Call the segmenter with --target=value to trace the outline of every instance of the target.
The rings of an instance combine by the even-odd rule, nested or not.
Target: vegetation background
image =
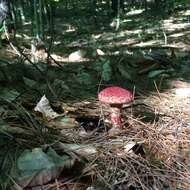
[[[104,190],[108,189],[119,190],[190,190],[190,83],[190,0],[53,0],[0,0],[0,31],[1,35],[0,50],[0,189],[20,189],[93,190]],[[125,128],[115,133],[111,132],[112,126],[109,121],[109,106],[98,102],[97,96],[100,91],[109,86],[118,86],[129,89],[135,95],[134,103],[123,105],[122,116]]]

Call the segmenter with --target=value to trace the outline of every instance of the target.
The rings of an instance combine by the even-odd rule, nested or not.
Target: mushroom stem
[[[111,122],[114,127],[114,129],[118,128],[119,129],[123,129],[124,127],[123,122],[122,124],[121,114],[121,110],[122,106],[124,103],[128,103],[132,101],[133,100],[133,96],[130,91],[127,90],[116,86],[114,87],[109,87],[101,91],[98,96],[99,99],[102,103],[109,104],[111,108],[110,118]]]
[[[117,107],[111,107],[111,112],[110,116],[111,120],[113,126],[121,129],[123,128],[121,117],[121,109]]]

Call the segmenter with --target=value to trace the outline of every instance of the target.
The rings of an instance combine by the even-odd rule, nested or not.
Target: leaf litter
[[[165,79],[179,78],[178,82],[185,83],[181,78],[184,74],[180,74],[179,70],[173,64],[171,59],[166,59],[167,55],[154,54],[128,53],[121,58],[116,55],[111,54],[109,58],[104,54],[92,63],[83,53],[78,50],[70,54],[71,61],[75,59],[76,63],[69,64],[60,69],[42,64],[35,68],[27,63],[23,65],[19,63],[1,64],[0,78],[4,88],[0,92],[0,117],[0,146],[1,150],[0,155],[1,171],[0,186],[3,190],[10,187],[17,189],[28,186],[26,189],[83,189],[87,190],[114,189],[135,189],[139,190],[154,189],[189,189],[190,173],[190,156],[189,151],[190,147],[189,134],[190,130],[189,111],[189,95],[180,97],[177,95],[185,93],[182,85],[182,90],[176,89],[160,91],[160,87],[165,85]],[[109,112],[106,105],[100,107],[96,97],[100,88],[117,84],[133,89],[132,81],[136,83],[135,102],[131,105],[124,105],[122,112],[126,127],[122,132],[115,134],[110,134]],[[184,64],[184,71],[189,75],[189,66]],[[151,89],[156,89],[156,93],[150,93]],[[39,112],[33,112],[36,106]],[[83,60],[87,63],[79,64]],[[61,60],[68,61],[67,57]]]
[[[126,122],[126,128],[118,134],[111,134],[108,132],[110,128],[110,122],[105,122],[109,115],[107,106],[103,106],[100,110],[100,105],[95,98],[77,102],[72,100],[73,88],[63,88],[64,98],[69,97],[72,101],[68,102],[60,101],[53,99],[48,100],[41,92],[51,93],[51,89],[56,92],[55,82],[48,87],[52,89],[39,88],[40,93],[32,97],[40,102],[31,103],[33,99],[27,99],[28,95],[31,94],[34,82],[27,81],[29,89],[19,94],[19,88],[12,91],[6,91],[12,94],[4,96],[6,88],[1,96],[2,107],[1,112],[2,119],[1,126],[1,136],[9,145],[1,143],[1,148],[5,150],[10,146],[6,153],[1,154],[0,158],[4,165],[3,170],[6,168],[11,154],[15,159],[12,164],[8,173],[9,177],[7,183],[22,187],[31,186],[33,190],[40,185],[46,189],[56,188],[57,185],[63,188],[86,189],[90,187],[97,189],[126,189],[130,188],[141,189],[164,189],[175,187],[188,189],[189,181],[189,162],[190,156],[189,151],[190,143],[189,139],[190,131],[189,122],[188,97],[182,98],[174,90],[156,93],[148,96],[140,95],[142,91],[137,92],[135,102],[131,105],[125,105],[123,109],[123,116]],[[112,76],[110,69],[112,65],[109,62],[109,68],[106,72],[107,66],[102,66],[104,72],[99,74],[104,74],[103,78],[105,82],[111,80]],[[122,76],[128,80],[131,80],[131,75],[122,71]],[[65,172],[65,167],[69,167],[69,171],[76,171],[72,174]],[[81,84],[83,76],[80,75],[78,83]],[[123,67],[121,62],[118,68],[121,71]],[[75,98],[80,97],[83,93],[78,93]],[[54,153],[49,158],[49,151]],[[43,115],[33,111],[35,109]],[[64,80],[65,85],[68,80]],[[14,167],[14,172],[10,169]],[[60,77],[61,82],[64,79]],[[89,82],[85,85],[91,85]],[[60,95],[56,94],[55,98]],[[90,76],[88,73],[88,81]],[[25,78],[23,82],[27,82]]]

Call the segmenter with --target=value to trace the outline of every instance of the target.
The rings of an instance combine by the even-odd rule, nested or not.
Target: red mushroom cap
[[[133,100],[133,96],[131,92],[127,90],[120,87],[115,86],[113,87],[109,87],[101,91],[98,96],[99,100],[104,103],[111,104],[122,104],[130,102]]]

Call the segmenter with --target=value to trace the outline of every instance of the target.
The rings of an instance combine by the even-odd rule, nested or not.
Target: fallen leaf
[[[69,57],[69,61],[73,62],[78,61],[80,61],[83,57],[84,59],[85,54],[86,56],[86,51],[82,50],[77,50],[79,51],[76,51],[70,54]]]
[[[62,115],[58,114],[54,111],[53,110],[50,105],[49,101],[46,97],[45,95],[44,95],[37,104],[35,108],[33,109],[37,112],[43,113],[41,114],[48,119],[53,119],[60,116]]]
[[[131,151],[131,149],[137,144],[133,141],[131,141],[127,142],[124,146],[124,152],[126,153]]]
[[[16,171],[15,176],[15,182],[23,188],[27,187],[31,187],[45,184],[50,181],[57,178],[63,170],[63,169],[72,167],[74,163],[74,159],[67,155],[60,156],[51,148],[48,149],[47,153],[43,152],[41,148],[36,148],[31,151],[29,150],[25,150],[20,156],[17,161]]]
[[[65,149],[69,151],[73,151],[79,155],[82,156],[89,156],[97,153],[97,149],[94,146],[90,145],[86,144],[88,145],[82,144],[71,144],[61,143],[60,141],[59,146],[59,147]]]
[[[102,56],[106,54],[100,49],[97,49],[97,51],[96,49],[97,55]]]

